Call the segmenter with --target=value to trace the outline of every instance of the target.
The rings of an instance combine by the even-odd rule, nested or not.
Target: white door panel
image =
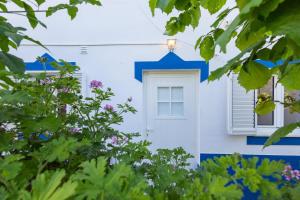
[[[198,96],[199,92],[199,73],[195,72],[161,73],[153,72],[151,73],[145,73],[145,102],[147,138],[152,142],[151,149],[182,147],[196,158],[192,161],[194,164],[199,162],[199,143],[200,145],[198,121],[199,122]]]

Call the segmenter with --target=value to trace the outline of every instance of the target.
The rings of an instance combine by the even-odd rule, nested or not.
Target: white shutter
[[[236,74],[232,74],[230,78],[228,102],[229,102],[228,111],[228,124],[229,134],[236,135],[255,135],[256,131],[255,124],[256,124],[254,108],[255,108],[255,93],[253,90],[248,92],[238,83],[237,76]]]

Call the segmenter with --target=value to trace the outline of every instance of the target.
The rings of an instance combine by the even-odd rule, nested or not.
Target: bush
[[[0,91],[0,149],[1,153],[0,170],[0,199],[110,199],[139,199],[173,199],[196,199],[242,199],[244,187],[253,192],[259,192],[262,199],[297,199],[299,192],[298,180],[293,177],[293,182],[288,182],[282,179],[283,163],[274,161],[264,160],[259,164],[257,158],[245,159],[238,155],[226,156],[203,162],[198,169],[191,169],[187,161],[192,157],[181,148],[171,150],[167,149],[160,149],[153,153],[148,150],[150,143],[139,139],[137,133],[126,133],[118,131],[114,126],[123,123],[123,113],[133,113],[137,111],[130,105],[131,97],[125,103],[114,106],[108,103],[114,94],[109,87],[105,89],[101,82],[95,80],[91,82],[92,97],[83,98],[80,93],[80,85],[78,81],[73,75],[77,68],[66,63],[62,66],[54,66],[60,70],[58,76],[52,76],[44,73],[33,75],[21,75],[11,74],[14,78],[13,87],[7,87],[4,82]]]

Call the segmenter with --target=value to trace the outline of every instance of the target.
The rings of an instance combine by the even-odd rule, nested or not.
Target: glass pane
[[[291,113],[288,107],[284,109],[284,125],[291,124],[289,123],[294,123],[300,121],[300,113]],[[285,94],[285,102],[288,103],[292,101],[299,101],[300,99],[300,91],[287,91],[286,89]]]
[[[172,103],[171,106],[171,112],[172,116],[183,116],[184,114],[184,104],[182,103]]]
[[[265,99],[267,97],[272,99],[273,101],[274,97],[274,78],[271,78],[268,83],[262,88],[258,90],[258,98],[261,95],[263,95]],[[257,121],[257,125],[274,125],[274,112],[272,112],[266,115],[258,115]]]
[[[158,87],[158,101],[170,101],[170,90],[169,92],[170,88],[168,87]]]
[[[174,103],[174,101],[177,102],[175,101],[179,102],[177,101],[182,102],[183,100],[183,87],[172,87],[171,90],[171,99]]]
[[[158,105],[158,116],[169,116],[170,114],[170,103],[165,103],[159,102]]]

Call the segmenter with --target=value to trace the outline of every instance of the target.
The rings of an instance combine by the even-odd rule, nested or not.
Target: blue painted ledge
[[[274,145],[300,145],[300,137],[287,137],[283,138],[279,141],[278,142],[273,144]],[[267,141],[268,137],[263,137],[251,136],[247,136],[247,145],[265,145],[263,144]]]
[[[169,52],[168,54],[158,61],[149,61],[135,62],[135,79],[141,82],[143,81],[143,71],[165,70],[193,70],[193,69],[201,71],[200,76],[201,83],[202,82],[206,80],[207,80],[209,73],[209,64],[204,61],[185,61],[179,57],[179,56],[172,52]]]

